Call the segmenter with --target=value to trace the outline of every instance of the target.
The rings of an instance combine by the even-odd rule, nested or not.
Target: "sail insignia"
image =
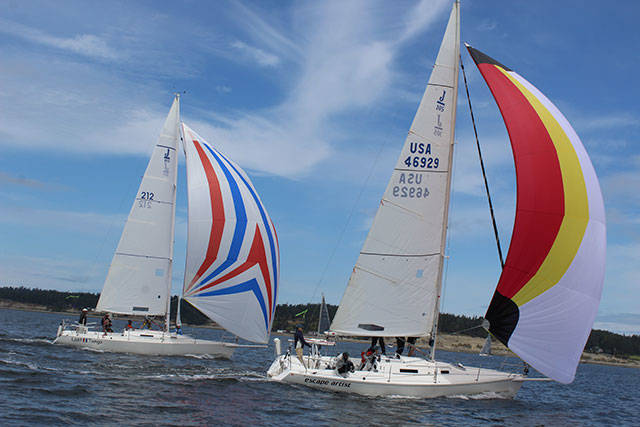
[[[540,372],[562,383],[573,382],[578,362],[594,321],[600,299],[604,277],[606,245],[606,232],[604,206],[598,180],[588,155],[577,134],[563,115],[541,92],[518,74],[468,45],[468,50],[488,85],[500,109],[510,137],[516,169],[517,187],[516,215],[509,251],[495,293],[485,317],[489,320],[492,334]]]

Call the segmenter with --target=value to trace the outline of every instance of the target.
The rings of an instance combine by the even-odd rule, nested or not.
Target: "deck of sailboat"
[[[497,397],[510,398],[515,396],[525,379],[522,375],[475,367],[468,367],[414,357],[406,357],[394,358],[382,357],[376,370],[366,371],[357,370],[344,376],[340,375],[333,367],[334,357],[305,356],[306,369],[295,356],[283,355],[276,359],[270,368],[267,375],[273,381],[304,385],[327,390],[348,392],[370,396],[401,396],[427,398],[440,396],[490,394]]]
[[[94,331],[81,327],[69,329],[62,329],[54,341],[54,344],[101,351],[150,355],[209,355],[214,357],[227,358],[231,357],[237,345],[233,343],[197,339],[190,336],[162,331],[145,329],[137,329],[120,332],[105,333],[100,331]]]

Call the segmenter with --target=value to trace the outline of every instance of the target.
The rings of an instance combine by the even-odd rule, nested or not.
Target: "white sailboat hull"
[[[146,355],[207,355],[222,358],[230,358],[235,350],[236,344],[224,342],[196,339],[190,336],[149,330],[135,330],[123,332],[106,333],[87,330],[87,328],[80,327],[75,330],[64,329],[59,331],[58,335],[53,343],[59,345],[109,352],[128,353]]]
[[[419,398],[429,398],[459,395],[469,396],[474,395],[503,398],[514,398],[526,378],[521,375],[480,368],[467,367],[413,357],[404,357],[397,359],[383,357],[378,364],[377,371],[356,371],[344,377],[331,368],[335,358],[329,357],[305,356],[306,369],[295,356],[281,355],[274,361],[267,373],[268,378],[272,381],[303,385],[320,389],[358,394],[368,396],[397,396]],[[356,367],[361,363],[354,360]]]

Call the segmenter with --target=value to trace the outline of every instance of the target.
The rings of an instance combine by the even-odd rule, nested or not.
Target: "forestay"
[[[176,96],[166,120],[142,180],[115,253],[97,305],[96,310],[129,315],[165,315],[168,310],[172,271],[176,186],[177,156],[176,152],[179,130],[179,97]]]
[[[279,282],[279,251],[276,232],[267,212],[246,173],[237,165],[219,152],[183,123],[182,130],[187,169],[188,201],[188,243],[183,298],[203,313],[237,336],[255,342],[266,343],[269,337],[276,301]]]
[[[604,207],[598,179],[587,153],[575,131],[554,104],[521,76],[484,54],[468,46],[469,51],[486,81],[500,109],[510,137],[515,162],[517,182],[516,216],[509,250],[503,271],[487,313],[491,333],[540,372],[560,382],[569,383],[574,379],[576,368],[592,327],[599,304],[605,271],[606,233]]]
[[[332,324],[332,330],[341,335],[372,336],[422,336],[430,334],[438,308],[446,230],[450,183],[450,173],[455,123],[459,58],[459,6],[456,2],[453,7],[433,71],[396,165],[351,276],[337,313]]]

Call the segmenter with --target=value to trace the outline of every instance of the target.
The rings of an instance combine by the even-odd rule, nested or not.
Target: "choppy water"
[[[454,398],[441,398],[428,400],[397,398],[368,398],[267,382],[264,374],[273,359],[273,349],[238,349],[231,361],[190,357],[149,357],[78,350],[51,345],[51,341],[63,316],[55,314],[0,310],[0,425],[65,424],[188,425],[224,424],[229,425],[387,425],[391,424],[454,425],[550,425],[554,426],[615,425],[640,425],[640,369],[594,365],[580,365],[575,383],[567,386],[554,383],[526,383],[514,400]],[[499,367],[505,358],[497,357],[485,358],[467,354],[440,351],[438,359],[475,366]],[[222,331],[184,328],[185,332],[206,339],[221,338]],[[361,345],[347,342],[342,348],[359,355]]]

